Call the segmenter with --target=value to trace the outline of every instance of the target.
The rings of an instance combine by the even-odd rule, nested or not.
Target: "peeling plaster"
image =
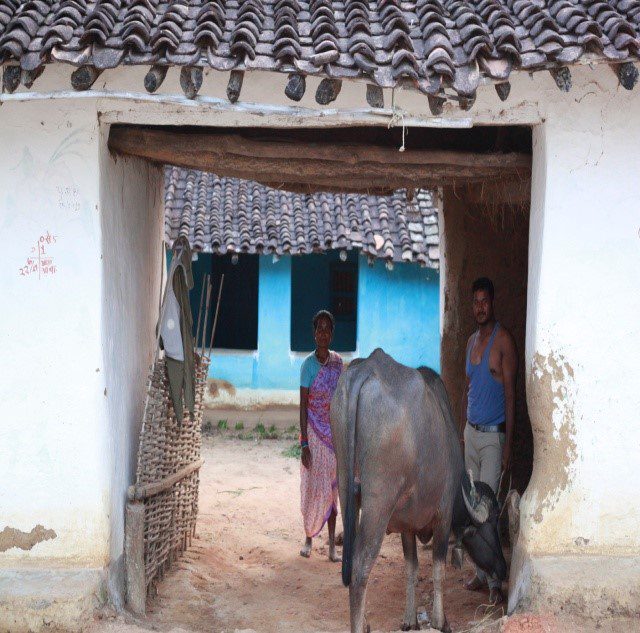
[[[219,396],[221,391],[227,392],[230,397],[236,396],[236,388],[231,382],[221,379],[209,379],[207,386],[209,396],[214,399]]]
[[[577,446],[575,441],[576,429],[575,425],[573,388],[568,388],[574,381],[573,368],[561,355],[551,352],[546,357],[536,351],[528,378],[527,389],[535,450],[534,484],[531,488],[537,491],[537,501],[534,505],[533,520],[537,523],[542,522],[545,512],[554,508],[561,494],[570,484],[574,464],[578,456]]]
[[[4,552],[14,547],[24,550],[30,550],[36,545],[41,542],[57,538],[56,532],[51,529],[47,529],[38,523],[30,532],[26,532],[7,526],[0,534],[0,552]]]

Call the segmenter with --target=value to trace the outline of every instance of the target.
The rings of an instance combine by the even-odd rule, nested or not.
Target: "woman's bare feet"
[[[337,554],[335,544],[329,546],[329,560],[332,562],[341,562],[342,558]]]
[[[312,545],[312,539],[309,537],[307,537],[304,544],[302,549],[300,550],[300,554],[302,557],[309,558],[311,553]]]
[[[329,560],[333,562],[341,562],[341,557],[337,554],[336,549],[336,541],[335,532],[337,515],[337,511],[334,509],[331,513],[328,519],[329,550]]]

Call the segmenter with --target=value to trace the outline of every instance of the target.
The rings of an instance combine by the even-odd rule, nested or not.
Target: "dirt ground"
[[[192,547],[159,584],[156,596],[148,601],[146,618],[140,620],[127,616],[108,615],[95,623],[93,633],[136,633],[142,630],[227,632],[251,630],[261,633],[281,633],[342,632],[348,629],[348,590],[341,585],[340,565],[327,561],[326,532],[315,540],[311,559],[303,559],[298,554],[303,536],[299,505],[299,460],[290,456],[293,440],[240,440],[227,432],[206,437],[203,450],[205,464],[201,472],[200,507],[197,535]],[[486,608],[487,594],[467,592],[462,586],[463,579],[473,572],[467,561],[463,570],[457,571],[447,565],[445,604],[448,619],[455,633],[485,630],[508,633],[548,633],[590,630],[581,625],[532,616],[500,622],[503,610]],[[367,611],[372,630],[395,631],[400,625],[404,603],[404,565],[399,535],[391,535],[386,538],[370,579]],[[431,611],[431,552],[419,546],[420,571],[417,602]],[[598,631],[628,631],[637,629],[603,627],[601,622]]]

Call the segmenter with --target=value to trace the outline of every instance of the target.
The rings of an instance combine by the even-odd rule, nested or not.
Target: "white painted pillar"
[[[535,130],[530,242],[526,363],[528,402],[534,436],[535,463],[531,482],[522,500],[520,535],[512,564],[510,608],[550,610],[575,605],[581,612],[640,611],[640,554],[640,450],[640,142],[640,116],[640,96],[611,87],[608,96],[598,87],[583,97],[579,115],[571,114],[572,98],[549,109],[544,124]]]

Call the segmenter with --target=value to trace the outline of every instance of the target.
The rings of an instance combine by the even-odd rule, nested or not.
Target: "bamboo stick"
[[[210,302],[212,287],[210,276],[208,276],[207,285],[206,301],[206,305],[204,315],[204,320],[202,338],[201,342],[202,344],[201,353],[203,357],[205,356],[206,334],[207,327],[209,319]]]
[[[145,616],[146,594],[146,585],[144,551],[144,517],[145,511],[144,504],[138,503],[127,503],[125,514],[125,549],[126,581],[126,599],[129,606],[135,614],[141,616]]]
[[[128,497],[130,501],[139,501],[158,494],[169,489],[178,482],[197,470],[203,465],[205,459],[202,458],[184,467],[175,473],[157,482],[141,485],[133,485],[128,487]]]
[[[205,285],[208,281],[208,275],[209,274],[205,275],[203,283],[201,287],[201,295],[199,305],[197,324],[195,339],[195,343],[196,351],[198,348],[198,342],[200,330],[201,317],[202,313],[204,298]]]
[[[214,340],[215,332],[217,325],[220,303],[224,280],[225,275],[223,274],[221,278],[218,295],[217,302],[212,330],[208,352],[208,356],[209,362],[211,358],[211,353]]]

